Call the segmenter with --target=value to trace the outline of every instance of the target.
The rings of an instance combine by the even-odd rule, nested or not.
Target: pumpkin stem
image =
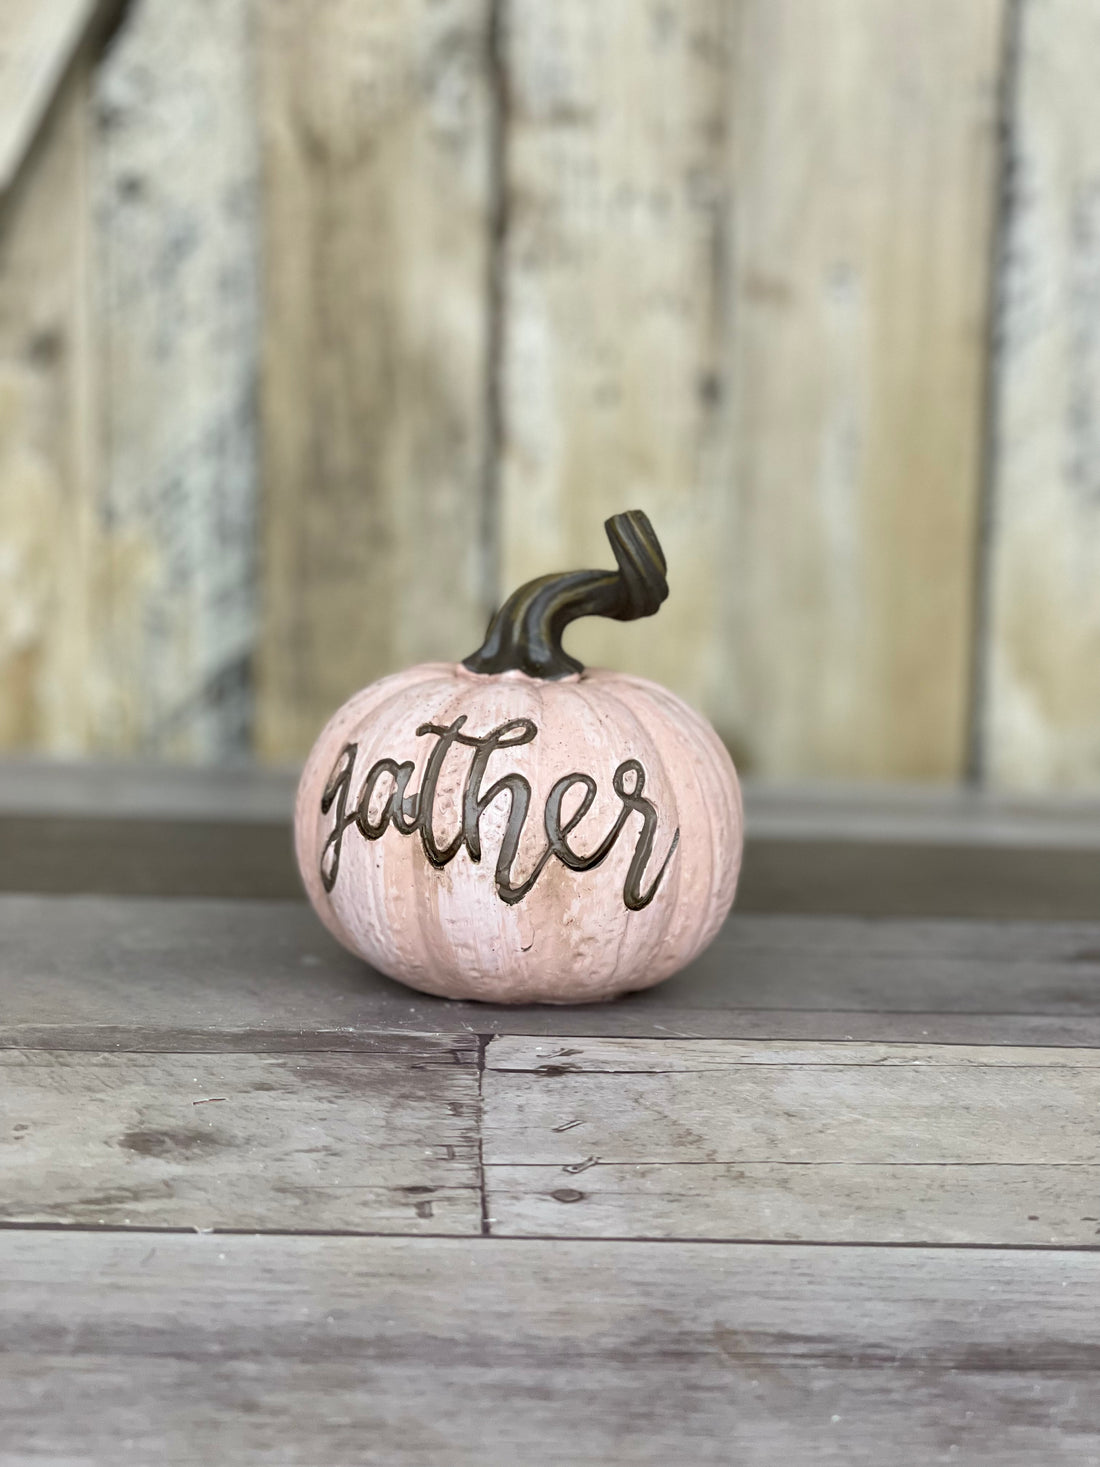
[[[584,672],[583,664],[563,651],[561,639],[567,625],[580,617],[598,615],[626,621],[654,614],[668,595],[665,557],[647,515],[638,509],[611,516],[604,525],[618,564],[618,570],[585,570],[547,575],[528,582],[512,593],[492,618],[481,648],[463,660],[464,667],[478,674],[496,674],[516,669],[534,677],[553,680]]]

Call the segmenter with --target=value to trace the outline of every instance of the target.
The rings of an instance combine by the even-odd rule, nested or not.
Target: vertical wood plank
[[[599,555],[599,519],[633,501],[647,506],[669,546],[671,599],[654,624],[582,629],[574,640],[580,655],[663,678],[710,713],[748,767],[772,776],[819,774],[950,777],[962,772],[966,742],[996,100],[1004,1],[858,0],[841,8],[816,0],[743,0],[739,5],[542,5],[514,0],[509,51],[512,72],[505,370],[504,559],[507,580]]]
[[[0,227],[0,748],[80,749],[86,738],[86,671],[89,660],[88,614],[93,528],[91,511],[94,455],[91,403],[91,322],[89,296],[88,70],[80,61],[68,78],[36,143],[35,156],[8,197]]]
[[[258,229],[257,148],[251,40],[251,0],[203,0],[182,6],[137,0],[98,73],[96,171],[104,457],[99,516],[104,532],[100,578],[99,667],[93,695],[96,745],[186,758],[226,756],[249,747],[254,582]]]
[[[656,621],[629,626],[593,619],[569,631],[569,646],[586,662],[631,668],[701,697],[714,651],[714,608],[720,594],[721,554],[716,538],[723,486],[714,434],[722,415],[721,343],[724,327],[726,134],[734,9],[722,0],[689,0],[677,5],[611,0],[597,6],[582,0],[510,0],[506,33],[509,99],[502,395],[504,437],[501,467],[502,591],[546,571],[610,563],[601,521],[614,512],[637,506],[650,512],[669,559],[672,596]]]
[[[263,374],[264,596],[258,736],[261,752],[274,757],[301,754],[333,708],[362,683],[409,662],[437,656],[460,657],[477,645],[485,626],[478,543],[485,462],[485,413],[492,138],[488,0],[329,0],[319,7],[300,0],[275,0],[261,8],[266,247]]]
[[[750,764],[768,774],[951,778],[963,773],[967,746],[991,226],[995,193],[996,106],[1004,14],[1003,0],[862,0],[840,7],[817,0],[748,0],[738,63],[732,365],[735,488],[726,538],[729,568],[720,630],[730,649],[725,678],[709,692],[717,717],[747,749]]]
[[[991,508],[991,585],[982,761],[987,777],[995,784],[1025,788],[1096,786],[1100,780],[1100,97],[1096,83],[1096,60],[1100,52],[1100,10],[1071,0],[1022,0],[1007,166],[996,384],[994,474]]]

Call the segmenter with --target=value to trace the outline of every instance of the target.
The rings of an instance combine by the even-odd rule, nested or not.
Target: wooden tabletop
[[[58,859],[50,881],[10,880],[0,899],[0,1353],[0,1463],[343,1464],[540,1467],[544,1464],[1100,1463],[1100,886],[1087,919],[1088,874],[1100,857],[1100,824],[1071,809],[1024,810],[887,799],[875,806],[754,795],[746,887],[756,892],[695,967],[653,991],[601,1007],[509,1009],[433,1000],[381,979],[335,946],[301,901],[269,893],[288,840],[277,781],[205,803],[201,778],[107,815],[78,776],[66,801],[0,794],[4,870],[19,876],[17,837],[41,866],[75,826],[86,866]],[[230,899],[174,892],[182,845],[197,872],[242,840],[258,853],[254,886]],[[93,854],[111,820],[128,857]],[[997,911],[1017,881],[1016,912]],[[1074,874],[1060,887],[1044,863]]]

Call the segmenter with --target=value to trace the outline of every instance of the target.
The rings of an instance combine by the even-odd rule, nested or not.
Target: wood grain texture
[[[554,1040],[502,1036],[489,1043],[483,1086],[487,1209],[493,1233],[568,1236],[689,1237],[890,1243],[1094,1245],[1099,1234],[1096,1106],[1100,1056],[1096,1050],[812,1043],[797,1045],[611,1038]]]
[[[50,1223],[128,1227],[310,1231],[477,1233],[481,1232],[476,1137],[478,1084],[473,1043],[425,1037],[417,1045],[377,1043],[361,1052],[271,1050],[259,1054],[247,1032],[230,1037],[239,1048],[184,1053],[140,1053],[132,1039],[128,1051],[9,1049],[0,1056],[6,1129],[0,1149],[0,1219],[5,1225]]]
[[[137,0],[97,72],[95,169],[103,457],[97,516],[105,531],[96,596],[100,616],[91,746],[181,758],[221,758],[248,750],[251,734],[251,657],[254,639],[257,420],[255,411],[258,340],[258,147],[251,30],[252,0],[207,0],[180,6]]]
[[[730,346],[732,485],[722,540],[727,574],[715,642],[727,649],[706,692],[718,725],[746,755],[746,766],[779,777],[808,774],[951,779],[963,771],[967,736],[983,384],[1003,0],[909,2],[864,0],[838,8],[821,0],[754,0],[744,7],[737,62]]]
[[[1022,0],[1005,173],[1004,220],[997,335],[994,464],[991,506],[991,595],[986,647],[987,678],[982,765],[992,783],[1020,788],[1097,786],[1100,780],[1100,460],[1100,132],[1093,60],[1100,45],[1100,16],[1095,7],[1066,0]]]
[[[263,385],[264,611],[260,650],[258,745],[267,756],[303,755],[328,716],[358,687],[406,664],[441,657],[457,659],[478,645],[486,617],[479,546],[485,466],[492,140],[488,0],[334,0],[320,7],[295,0],[260,7],[265,234]]]
[[[1097,1207],[1100,1167],[1087,1165],[990,1165],[838,1163],[610,1163],[584,1153],[580,1142],[573,1162],[561,1165],[487,1165],[486,1172],[487,1207],[493,1236],[741,1240],[893,1245],[1095,1246],[1100,1235]]]
[[[576,1161],[579,1149],[613,1162],[732,1163],[755,1161],[984,1164],[1078,1164],[1095,1162],[1100,1131],[1096,1115],[1100,1075],[1088,1049],[1085,1062],[1030,1065],[1026,1050],[1016,1051],[1011,1064],[952,1063],[954,1048],[938,1063],[890,1062],[890,1051],[870,1044],[844,1062],[816,1062],[806,1054],[775,1063],[733,1064],[718,1069],[620,1069],[624,1055],[596,1071],[571,1071],[566,1057],[547,1061],[535,1056],[554,1048],[545,1041],[511,1036],[494,1041],[486,1058],[484,1140],[486,1161],[513,1164]],[[529,1072],[496,1071],[494,1049],[527,1052]],[[560,1132],[554,1128],[579,1115],[584,1127]],[[629,1064],[631,1043],[620,1040]],[[619,1045],[605,1041],[612,1054]]]
[[[135,1461],[192,1464],[195,1460],[341,1467],[351,1461],[385,1467],[606,1464],[849,1464],[893,1459],[1022,1467],[1055,1460],[1085,1467],[1100,1455],[1100,1402],[1090,1383],[1100,1365],[1095,1303],[1100,1261],[1097,1253],[519,1241],[57,1236],[11,1233],[0,1236],[3,1443],[0,1461],[115,1460],[123,1441]]]
[[[1090,1048],[1076,1049],[1037,1046],[992,1048],[967,1045],[875,1044],[835,1042],[780,1044],[743,1043],[733,1039],[655,1040],[636,1037],[593,1036],[580,1041],[571,1037],[514,1035],[496,1037],[486,1053],[486,1069],[493,1072],[556,1077],[561,1074],[634,1075],[654,1074],[667,1075],[738,1071],[745,1067],[771,1069],[802,1065],[817,1069],[860,1067],[948,1070],[1001,1069],[1100,1069],[1100,1053]]]
[[[46,1026],[112,1031],[97,1047],[113,1048],[119,1029],[372,1030],[691,1038],[814,1039],[1100,1047],[1100,925],[1094,923],[948,922],[772,917],[735,913],[705,958],[663,985],[604,1006],[507,1008],[433,1000],[389,982],[337,946],[303,903],[100,897],[47,897],[0,895],[0,986],[5,1030]]]
[[[33,167],[25,169],[0,218],[0,654],[0,748],[38,748],[55,752],[82,748],[86,740],[95,534],[93,499],[95,471],[89,259],[90,209],[88,190],[88,71],[81,61],[71,71],[37,141]]]
[[[725,160],[728,97],[739,84],[732,71],[732,8],[718,0],[686,0],[676,6],[620,0],[595,6],[578,0],[548,6],[537,0],[511,0],[504,31],[509,104],[506,149],[507,230],[503,242],[501,592],[548,571],[607,563],[602,520],[635,504],[649,512],[669,560],[670,600],[655,620],[629,628],[594,618],[569,631],[570,645],[584,661],[644,673],[697,701],[714,661],[724,661],[713,639],[725,547],[716,537],[724,492],[718,431],[726,386],[721,374],[725,310]]]
[[[599,556],[599,520],[626,502],[644,504],[669,547],[671,599],[652,626],[580,629],[575,646],[591,659],[651,672],[708,711],[747,769],[785,778],[797,774],[955,778],[963,769],[967,726],[984,347],[1002,0],[917,5],[874,0],[838,7],[795,0],[724,6],[540,6],[534,1],[510,6],[504,390],[503,538],[505,581]]]

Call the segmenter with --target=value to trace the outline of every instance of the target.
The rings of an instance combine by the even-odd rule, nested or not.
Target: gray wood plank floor
[[[1082,1048],[603,1038],[312,1034],[306,1048],[287,1032],[223,1031],[214,1045],[193,1031],[114,1031],[112,1048],[96,1048],[99,1030],[68,1031],[62,1044],[0,1048],[0,1082],[8,1131],[0,1148],[0,1224],[237,1231],[467,1234],[886,1243],[1095,1246],[1100,1235],[1100,1051]]]
[[[483,1149],[488,1214],[493,1233],[516,1234],[955,1244],[1096,1244],[1100,1231],[1100,1051],[992,1047],[609,1039],[556,1041],[501,1037],[487,1046],[483,1082]]]
[[[478,1154],[478,1074],[470,1045],[429,1038],[387,1053],[380,1045],[369,1051],[128,1053],[29,1049],[0,1051],[0,1085],[8,1134],[0,1152],[0,1221],[237,1230],[479,1233],[482,1224]]]
[[[655,989],[606,1005],[584,1008],[522,1007],[454,1003],[421,995],[381,977],[337,946],[302,902],[272,902],[0,894],[0,1043],[20,1041],[20,1026],[103,1027],[105,1048],[114,1029],[406,1030],[419,1033],[496,1032],[667,1037],[768,1038],[1100,1046],[1100,921],[1052,923],[789,916],[734,913],[712,948],[683,973]]]
[[[70,1237],[0,1232],[1,1463],[270,1463],[285,1467],[423,1467],[720,1464],[956,1462],[1005,1467],[1095,1463],[1100,1456],[1098,1253],[464,1239],[131,1236],[87,1233]]]
[[[444,1467],[870,1463],[1100,1464],[1100,900],[1087,893],[1092,827],[1055,822],[1074,865],[1073,901],[1043,906],[1061,867],[1045,864],[1047,827],[1004,813],[1005,831],[1043,876],[1028,901],[1014,904],[993,856],[952,907],[943,882],[975,853],[947,808],[908,836],[931,874],[916,896],[851,897],[869,867],[887,871],[895,821],[846,834],[861,850],[814,888],[808,873],[832,837],[821,813],[790,843],[774,810],[777,868],[766,910],[739,909],[704,958],[661,988],[593,1008],[502,1007],[442,1002],[391,984],[335,946],[300,900],[258,900],[255,870],[218,899],[198,897],[161,865],[145,890],[0,894],[0,1464],[429,1464]],[[240,823],[273,833],[277,781]],[[815,909],[839,871],[850,895],[826,913]],[[186,820],[167,810],[155,838],[170,845]]]

